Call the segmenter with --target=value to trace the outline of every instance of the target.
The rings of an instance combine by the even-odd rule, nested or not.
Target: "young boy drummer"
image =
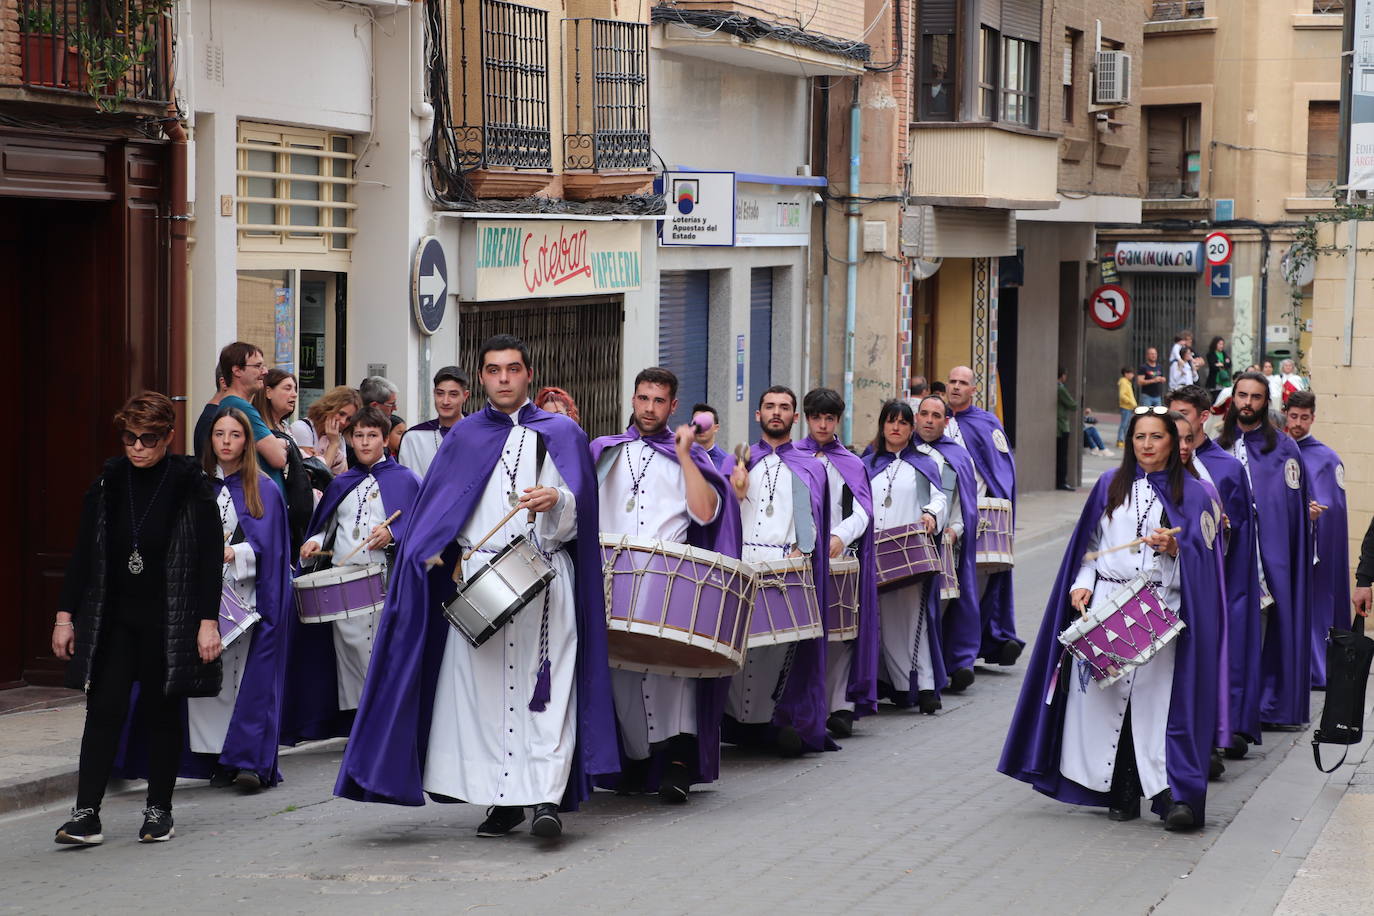
[[[308,565],[332,542],[332,565],[357,567],[386,562],[386,549],[403,537],[409,510],[422,481],[415,472],[384,456],[390,423],[377,408],[364,408],[355,418],[347,435],[357,458],[356,466],[332,480],[310,521],[308,538],[299,551],[302,562]],[[332,651],[337,679],[337,707],[339,711],[356,710],[371,655],[378,614],[374,613],[335,621],[328,625],[332,633]],[[299,629],[316,630],[323,625],[312,624]],[[398,511],[402,514],[386,525],[387,520]]]

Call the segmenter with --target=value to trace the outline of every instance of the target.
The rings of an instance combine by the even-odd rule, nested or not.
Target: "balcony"
[[[912,164],[910,201],[917,203],[956,207],[992,208],[1014,210],[1054,209],[1057,205],[1058,135],[985,122],[911,124],[910,141]]]
[[[475,190],[484,196],[526,196],[544,187],[550,181],[553,165],[550,123],[550,80],[547,11],[500,0],[457,0],[453,5],[456,60],[453,67],[454,129],[461,168],[469,174]]]
[[[648,26],[643,23],[590,18],[564,20],[564,186],[567,196],[578,199],[623,195],[641,190],[652,180],[648,96]]]
[[[1148,0],[1147,4],[1148,22],[1173,21],[1204,18],[1205,12],[1205,0]]]
[[[100,110],[110,114],[126,108],[137,114],[162,113],[172,96],[173,0],[17,0],[17,32],[0,31],[0,86],[20,90],[11,99],[89,105],[92,101]]]

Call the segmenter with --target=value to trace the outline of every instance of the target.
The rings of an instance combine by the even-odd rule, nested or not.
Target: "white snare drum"
[[[749,617],[754,601],[754,574],[749,564],[712,551],[683,544],[627,535],[601,534],[609,661],[613,668],[683,677],[722,677],[734,674],[743,667]]]
[[[224,582],[222,588],[218,623],[223,648],[227,648],[239,637],[261,619],[260,614],[248,606],[228,582]]]
[[[361,566],[338,566],[302,575],[294,580],[293,589],[299,617],[302,623],[320,623],[363,616],[382,610],[385,601],[384,564],[377,563]]]
[[[998,572],[1010,570],[1014,565],[1013,541],[1014,521],[1011,500],[985,497],[978,501],[978,528],[975,541],[977,566],[985,572]]]
[[[1102,604],[1091,606],[1059,635],[1058,640],[1087,666],[1091,677],[1101,688],[1105,688],[1149,661],[1186,627],[1177,613],[1165,603],[1159,593],[1138,575]]]
[[[484,566],[466,580],[453,600],[442,608],[444,615],[474,647],[480,647],[527,605],[543,592],[556,576],[556,571],[542,552],[523,535],[517,535]]]

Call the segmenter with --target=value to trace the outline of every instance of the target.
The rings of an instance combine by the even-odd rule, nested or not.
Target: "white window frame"
[[[236,148],[236,213],[238,250],[245,253],[329,255],[336,268],[351,261],[352,236],[357,233],[353,217],[357,208],[353,192],[357,182],[352,173],[354,138],[349,134],[239,121]],[[340,172],[345,174],[302,175],[291,171],[292,156],[314,156],[319,160],[321,173]],[[269,152],[275,157],[275,167],[270,173],[248,169],[248,155],[254,151]],[[314,208],[321,214],[317,225],[296,225],[291,222],[292,208]],[[271,179],[275,190],[269,198],[248,193],[250,179]],[[250,205],[273,206],[273,223],[249,222]],[[291,197],[291,184],[299,182],[313,183],[318,193],[315,200]]]

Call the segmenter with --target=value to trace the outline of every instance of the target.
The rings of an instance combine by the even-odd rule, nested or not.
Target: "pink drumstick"
[[[711,428],[715,425],[715,421],[714,416],[709,412],[703,411],[697,413],[693,416],[692,423],[696,428],[699,433],[703,433]]]

